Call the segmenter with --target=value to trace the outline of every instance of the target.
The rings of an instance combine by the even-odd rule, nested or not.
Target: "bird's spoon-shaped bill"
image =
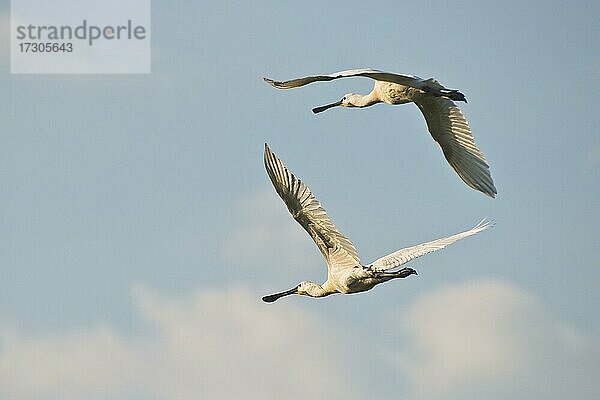
[[[330,108],[331,108],[342,105],[342,101],[341,100],[330,104],[318,107],[313,108],[312,111],[316,114],[324,111]]]
[[[289,295],[296,294],[298,294],[298,286],[286,291],[274,294],[269,295],[262,297],[263,302],[271,303],[277,300],[282,297]]]

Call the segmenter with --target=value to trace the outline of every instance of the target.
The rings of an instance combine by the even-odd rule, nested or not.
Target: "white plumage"
[[[264,161],[267,173],[276,191],[286,205],[292,216],[309,234],[324,257],[328,271],[326,282],[321,285],[306,280],[290,290],[262,297],[265,302],[272,302],[283,296],[294,294],[306,295],[312,297],[323,297],[335,293],[349,294],[369,290],[378,284],[396,278],[405,278],[417,272],[411,268],[396,269],[413,259],[443,248],[459,240],[480,232],[492,226],[492,222],[483,220],[470,230],[447,237],[405,248],[381,258],[366,266],[362,264],[353,243],[337,229],[319,202],[305,184],[287,169],[281,160],[265,144]]]
[[[337,72],[332,74],[311,76],[280,82],[265,78],[263,79],[272,86],[279,89],[289,89],[303,86],[315,82],[332,80],[347,77],[366,77],[376,80],[373,90],[368,95],[347,94],[339,101],[312,109],[315,114],[336,106],[364,108],[381,102],[392,105],[413,102],[418,106],[425,118],[428,129],[433,138],[440,146],[446,159],[463,181],[470,187],[494,198],[497,192],[490,174],[489,166],[483,154],[475,144],[469,125],[454,101],[466,101],[464,95],[457,90],[447,89],[434,79],[423,79],[411,75],[390,73],[371,69],[358,69]]]

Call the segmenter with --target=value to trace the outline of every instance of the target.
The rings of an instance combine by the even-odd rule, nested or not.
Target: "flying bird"
[[[350,93],[343,96],[341,100],[330,104],[314,108],[313,113],[319,113],[336,106],[364,108],[381,102],[392,105],[414,102],[423,114],[429,131],[433,138],[440,146],[447,161],[465,183],[472,188],[494,198],[497,192],[490,174],[489,166],[483,154],[475,144],[470,128],[463,114],[453,101],[466,101],[465,97],[460,91],[446,88],[434,79],[423,79],[411,75],[391,73],[370,69],[358,69],[337,72],[327,75],[311,76],[280,82],[265,78],[265,82],[278,89],[289,89],[303,86],[317,81],[328,81],[348,77],[367,77],[375,80],[374,86],[369,94],[363,95]]]
[[[480,232],[490,227],[493,223],[484,219],[472,229],[447,237],[405,248],[378,259],[367,265],[363,265],[352,242],[337,229],[319,202],[305,184],[287,169],[287,168],[265,143],[264,160],[267,173],[277,193],[283,200],[292,216],[308,233],[324,257],[327,265],[327,280],[321,285],[308,281],[304,281],[289,290],[265,296],[261,300],[271,303],[284,296],[295,294],[313,297],[323,297],[336,293],[350,294],[370,290],[376,285],[397,278],[404,278],[417,273],[414,269],[400,266],[418,257],[443,248],[459,240]]]

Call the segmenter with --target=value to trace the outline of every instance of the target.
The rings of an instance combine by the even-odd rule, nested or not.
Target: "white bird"
[[[376,285],[395,278],[405,278],[418,272],[411,268],[397,268],[418,257],[443,248],[459,240],[480,232],[492,226],[493,222],[483,220],[470,230],[447,237],[398,250],[367,265],[363,265],[352,242],[336,228],[326,212],[307,186],[287,169],[281,160],[265,144],[264,161],[267,173],[277,193],[282,199],[295,220],[307,231],[323,255],[327,266],[327,280],[321,285],[308,281],[303,281],[292,289],[278,293],[265,296],[261,299],[266,302],[273,302],[284,296],[295,294],[317,297],[322,297],[337,293],[350,294],[370,290]]]
[[[262,78],[272,86],[279,89],[289,89],[303,86],[318,81],[327,81],[347,77],[367,77],[375,80],[375,86],[369,94],[363,95],[350,93],[343,96],[341,100],[324,106],[313,108],[313,113],[319,113],[335,106],[364,108],[381,102],[392,105],[413,102],[418,106],[425,118],[429,131],[434,139],[440,146],[447,161],[468,186],[493,198],[497,193],[489,171],[489,166],[483,154],[475,144],[470,128],[464,116],[453,100],[466,102],[465,96],[457,90],[447,89],[433,78],[425,80],[415,76],[391,73],[370,69],[358,69],[337,72],[327,75],[310,76],[282,82],[278,82],[267,78]]]

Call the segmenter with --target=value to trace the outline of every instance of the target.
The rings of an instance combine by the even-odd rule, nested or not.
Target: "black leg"
[[[396,277],[401,278],[405,278],[411,275],[418,275],[417,271],[411,268],[403,268],[395,273]]]
[[[417,271],[412,268],[407,268],[407,267],[394,272],[387,272],[383,271],[377,272],[377,277],[382,278],[386,278],[386,280],[397,278],[406,278],[411,275],[418,275]]]

